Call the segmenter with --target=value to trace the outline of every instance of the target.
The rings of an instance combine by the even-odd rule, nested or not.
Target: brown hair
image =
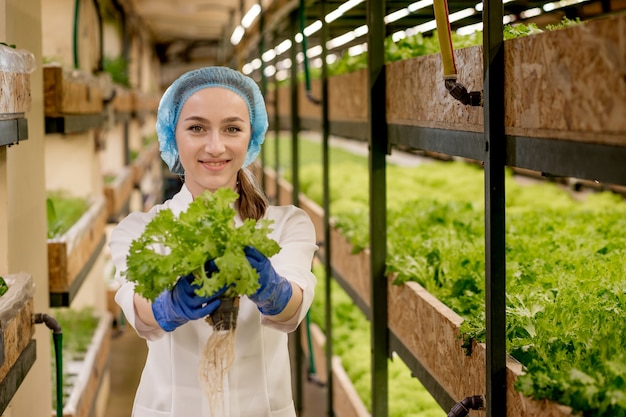
[[[248,168],[243,168],[239,170],[237,177],[239,197],[237,202],[239,214],[243,220],[250,218],[257,220],[261,219],[265,214],[268,204],[269,204],[265,194],[257,182],[252,172]]]

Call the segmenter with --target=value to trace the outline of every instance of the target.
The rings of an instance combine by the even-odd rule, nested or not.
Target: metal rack
[[[482,162],[484,170],[485,210],[485,264],[487,336],[486,351],[486,392],[473,394],[485,394],[487,417],[507,415],[506,393],[505,234],[505,166],[521,168],[557,176],[581,178],[615,184],[626,184],[626,147],[606,144],[512,135],[505,134],[503,13],[516,6],[514,2],[503,4],[502,0],[485,0],[482,13],[483,31],[483,67],[484,132],[477,132],[388,124],[385,115],[386,101],[384,39],[394,28],[385,25],[384,18],[389,6],[397,8],[410,2],[369,0],[355,10],[340,24],[324,25],[319,35],[319,44],[324,45],[331,33],[339,33],[357,25],[368,24],[368,122],[331,122],[328,118],[328,89],[326,64],[322,66],[320,121],[298,118],[297,68],[291,67],[291,118],[282,120],[277,114],[272,122],[276,130],[287,127],[291,129],[293,142],[293,196],[296,203],[299,193],[297,171],[298,152],[297,137],[301,128],[321,131],[323,141],[324,206],[326,229],[328,229],[328,139],[331,134],[365,140],[369,142],[370,195],[385,195],[386,168],[385,157],[391,148],[395,146],[468,158]],[[398,354],[444,409],[450,409],[456,402],[389,329],[387,321],[387,282],[385,274],[386,244],[386,202],[384,198],[370,199],[371,300],[369,308],[332,267],[329,232],[325,230],[323,257],[328,276],[334,276],[365,314],[371,323],[372,367],[372,416],[383,417],[388,415],[387,360],[392,350]],[[264,46],[270,36],[274,45],[298,33],[297,4],[292,1],[287,6],[292,7],[290,19],[263,26],[267,29],[247,47]],[[337,7],[338,2],[321,0],[307,3],[307,9],[313,16],[324,16],[327,9]],[[329,359],[332,351],[330,322],[327,322],[327,352]],[[329,378],[329,409],[332,416],[332,378]],[[451,2],[450,9],[467,7],[467,2]],[[417,14],[409,24],[426,17]],[[325,62],[327,51],[324,46],[321,58]],[[292,47],[291,58],[295,62],[295,51]],[[329,299],[329,284],[325,296]],[[279,100],[275,94],[274,106]],[[327,317],[331,311],[327,305]]]

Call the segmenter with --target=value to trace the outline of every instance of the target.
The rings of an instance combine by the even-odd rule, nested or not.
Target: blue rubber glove
[[[208,316],[218,308],[220,304],[219,296],[226,292],[226,287],[218,291],[214,294],[208,297],[199,296],[194,293],[198,286],[193,284],[194,278],[193,273],[178,279],[172,290],[164,290],[155,300],[152,305],[152,311],[157,322],[163,330],[170,332],[191,320],[195,320]],[[216,270],[214,262],[208,262],[205,266],[206,271],[209,275]]]
[[[270,263],[269,259],[259,252],[256,248],[248,246],[243,249],[251,266],[258,272],[260,288],[254,294],[248,297],[256,303],[260,312],[265,315],[276,315],[283,311],[291,298],[292,294],[292,287],[290,282],[278,274]]]

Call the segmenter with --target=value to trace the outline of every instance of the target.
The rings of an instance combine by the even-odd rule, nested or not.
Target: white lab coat
[[[312,302],[316,280],[311,271],[312,258],[316,248],[314,226],[305,212],[294,206],[269,206],[265,218],[274,220],[273,231],[269,236],[280,244],[282,250],[270,259],[278,274],[297,284],[303,291],[303,303],[296,315],[288,322],[276,323],[261,315],[255,304],[246,297],[241,298],[235,341],[235,360],[227,376],[224,389],[225,400],[225,416],[211,416],[207,400],[202,393],[197,374],[200,352],[213,329],[203,320],[191,321],[169,333],[159,328],[149,327],[136,316],[133,304],[134,283],[126,281],[120,274],[126,267],[126,258],[131,241],[142,233],[146,225],[160,209],[169,208],[177,215],[186,209],[193,199],[189,191],[185,186],[171,199],[145,213],[132,213],[112,230],[109,246],[116,269],[116,278],[121,284],[115,299],[122,309],[128,322],[148,344],[148,354],[134,402],[132,417],[296,417],[291,388],[291,374],[288,350],[287,333],[295,330],[306,314]],[[238,217],[237,224],[242,224]]]

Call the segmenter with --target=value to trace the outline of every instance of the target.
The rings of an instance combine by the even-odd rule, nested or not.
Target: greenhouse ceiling
[[[224,64],[238,54],[240,59],[245,61],[259,55],[260,25],[258,16],[261,9],[265,11],[266,17],[263,31],[266,41],[275,46],[291,37],[289,13],[298,9],[301,0],[123,0],[126,9],[148,27],[154,38],[162,62],[201,61],[208,64]],[[366,20],[367,0],[326,0],[322,18],[319,1],[307,0],[303,24],[311,46],[319,44],[319,30],[322,21],[329,23],[329,49],[344,49],[366,42],[367,27]],[[563,17],[587,19],[626,8],[624,0],[503,0],[505,23],[533,21],[539,24],[550,23]],[[405,31],[428,33],[435,29],[432,0],[405,1],[386,0],[387,33],[391,35]],[[448,0],[448,6],[452,30],[480,28],[482,17],[482,3],[474,0]]]

